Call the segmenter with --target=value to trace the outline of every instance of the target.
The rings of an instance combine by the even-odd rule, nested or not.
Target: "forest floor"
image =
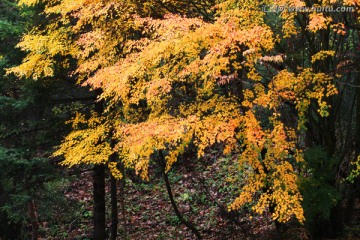
[[[234,186],[236,179],[236,160],[230,165],[231,159],[210,157],[199,162],[192,162],[187,159],[176,165],[169,175],[175,200],[181,213],[196,226],[204,239],[214,240],[249,239],[279,239],[304,240],[309,239],[304,227],[294,222],[287,224],[279,232],[267,214],[251,216],[249,208],[245,208],[239,213],[231,213],[227,212],[227,206],[233,199],[237,190]],[[126,226],[127,239],[136,240],[153,240],[168,239],[191,240],[196,239],[195,235],[178,220],[171,205],[162,174],[154,168],[149,170],[150,179],[147,183],[132,175],[128,174],[124,193]],[[73,199],[83,203],[80,217],[60,228],[67,233],[56,237],[47,237],[46,239],[80,239],[84,240],[91,239],[92,227],[91,223],[92,191],[91,181],[92,177],[92,172],[86,172],[81,174],[80,178],[73,182],[66,195],[69,199]],[[337,239],[360,239],[360,204],[356,202],[357,207],[354,213],[353,219],[345,229],[343,237]],[[118,239],[123,239],[124,229],[123,217],[119,200],[118,208],[119,214]],[[107,198],[107,226],[110,232],[110,180],[106,184]],[[119,199],[121,194],[118,188]]]

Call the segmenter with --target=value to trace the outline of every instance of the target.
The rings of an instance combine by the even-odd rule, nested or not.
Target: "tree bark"
[[[111,174],[111,235],[110,240],[116,240],[117,238],[118,217],[117,200],[117,181]]]
[[[93,200],[94,198],[93,217],[94,225],[93,238],[96,240],[105,240],[106,235],[105,232],[105,169],[104,165],[95,165],[94,169],[93,178]]]
[[[355,89],[356,99],[356,104],[355,121],[355,125],[354,123],[355,128],[355,132],[354,137],[355,137],[354,141],[355,149],[355,157],[357,157],[360,152],[360,113],[360,87],[358,87]],[[360,86],[360,79],[358,78],[355,85]]]
[[[122,216],[123,230],[123,239],[126,240],[127,238],[127,232],[126,217],[125,200],[125,182],[126,184],[125,176],[125,172],[124,165],[122,164],[120,164],[120,170],[123,176],[123,177],[120,181],[120,200]]]
[[[31,200],[28,205],[28,209],[31,222],[32,232],[32,240],[37,240],[38,238],[39,225],[38,222],[38,217],[34,200]]]

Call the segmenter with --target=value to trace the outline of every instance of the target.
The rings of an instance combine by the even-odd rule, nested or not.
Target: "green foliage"
[[[2,177],[0,183],[4,192],[3,194],[9,199],[4,205],[0,207],[1,211],[6,211],[10,221],[19,222],[26,222],[27,218],[27,205],[32,199],[36,199],[36,201],[40,201],[45,198],[50,198],[50,196],[55,197],[54,193],[59,190],[59,188],[55,188],[48,183],[56,178],[56,173],[54,168],[46,158],[35,158],[27,159],[25,155],[18,149],[7,149],[0,147],[0,173]]]
[[[17,2],[16,1],[8,0],[2,0],[0,7],[0,40],[3,41],[10,41],[15,42],[13,41],[15,40],[11,38],[16,38],[22,33],[23,33],[25,25],[24,24],[25,22],[23,16],[22,16],[26,10],[27,9],[22,9],[17,6]],[[6,49],[4,47],[0,47],[1,51]],[[8,51],[11,51],[13,49],[9,48],[8,47]]]
[[[354,181],[360,174],[360,154],[357,158],[357,159],[354,163],[353,161],[354,168],[350,173],[350,174],[347,178],[347,180],[351,182],[352,183],[354,183]]]
[[[305,154],[304,177],[301,178],[299,182],[301,192],[304,199],[302,205],[305,213],[306,223],[311,231],[316,231],[316,226],[313,226],[319,221],[329,221],[331,211],[340,199],[340,195],[333,183],[335,177],[334,169],[337,163],[336,159],[333,157],[329,157],[324,149],[318,145],[307,150]]]
[[[181,224],[181,222],[177,216],[175,215],[167,215],[166,217],[166,221],[169,225],[173,226],[177,226]]]
[[[68,129],[64,126],[64,122],[77,107],[73,107],[72,103],[58,103],[53,99],[66,97],[57,95],[65,89],[69,90],[68,85],[62,85],[47,79],[42,79],[36,82],[31,79],[20,80],[13,75],[5,75],[5,68],[18,65],[25,54],[15,47],[24,31],[31,26],[34,20],[33,15],[33,9],[26,6],[18,6],[16,1],[8,0],[3,0],[0,5],[0,134],[0,238],[11,239],[29,239],[29,224],[32,220],[29,215],[29,204],[33,203],[36,208],[36,212],[40,221],[49,222],[53,229],[40,229],[40,233],[56,230],[59,223],[71,220],[75,214],[73,203],[65,200],[63,193],[69,182],[61,176],[58,168],[49,158],[53,146],[59,143],[61,136]]]
[[[20,39],[21,35],[32,22],[27,20],[32,16],[32,10],[26,6],[20,7],[17,5],[17,1],[13,0],[2,0],[0,6],[0,42],[1,40],[0,49],[0,81],[4,78],[10,78],[8,77],[4,77],[4,72],[3,68],[12,66],[16,65],[20,63],[24,54],[17,49],[13,48],[17,43]]]

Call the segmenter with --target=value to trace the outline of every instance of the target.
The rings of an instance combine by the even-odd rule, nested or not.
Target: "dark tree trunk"
[[[93,196],[94,202],[93,215],[94,227],[93,236],[95,240],[105,240],[105,185],[105,169],[104,165],[95,165],[94,169],[93,180]]]
[[[110,240],[116,240],[117,238],[118,217],[117,200],[117,181],[111,174],[111,235]]]
[[[96,240],[105,240],[106,236],[105,221],[105,165],[95,165],[93,172],[93,198],[94,202],[93,211],[93,225],[94,223],[93,238]],[[101,101],[95,101],[94,108],[95,112],[99,114],[103,113],[104,106],[103,105],[104,103],[102,99]],[[103,92],[99,89],[95,91],[96,96],[98,96]]]
[[[126,181],[125,178],[125,174],[124,165],[122,164],[120,164],[120,170],[123,176],[123,177],[120,181],[120,200],[122,216],[123,230],[123,239],[126,240],[127,238],[127,234],[126,217],[125,200],[125,185]]]
[[[357,157],[359,156],[360,152],[360,88],[358,87],[356,88],[355,89],[355,97],[354,103],[356,107],[355,109],[354,126],[353,141],[354,157],[353,161],[357,161]],[[356,199],[356,195],[357,191],[356,190],[359,185],[359,181],[358,179],[354,179],[354,183],[348,186],[346,194],[346,203],[347,201],[344,221],[348,224],[349,224],[353,217],[355,212],[354,211]],[[358,77],[355,84],[358,86],[360,85],[360,80]]]
[[[39,225],[38,222],[38,217],[34,200],[31,200],[28,205],[28,209],[31,222],[32,232],[32,240],[37,240],[38,238]]]
[[[354,127],[355,125],[354,138],[355,158],[357,158],[360,153],[360,87],[358,87],[355,89],[356,99],[356,107],[355,114]],[[356,82],[356,85],[360,86],[360,78],[358,78]],[[354,159],[355,161],[357,160],[355,159]]]

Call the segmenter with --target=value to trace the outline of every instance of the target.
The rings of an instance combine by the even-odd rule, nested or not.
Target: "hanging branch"
[[[161,150],[159,152],[159,158],[160,164],[163,168],[163,175],[165,182],[167,190],[168,195],[170,199],[172,206],[176,215],[182,224],[183,224],[195,234],[198,239],[202,239],[202,237],[199,231],[195,228],[194,224],[189,221],[186,220],[179,211],[175,201],[174,198],[171,187],[167,172],[165,170],[165,160]]]

